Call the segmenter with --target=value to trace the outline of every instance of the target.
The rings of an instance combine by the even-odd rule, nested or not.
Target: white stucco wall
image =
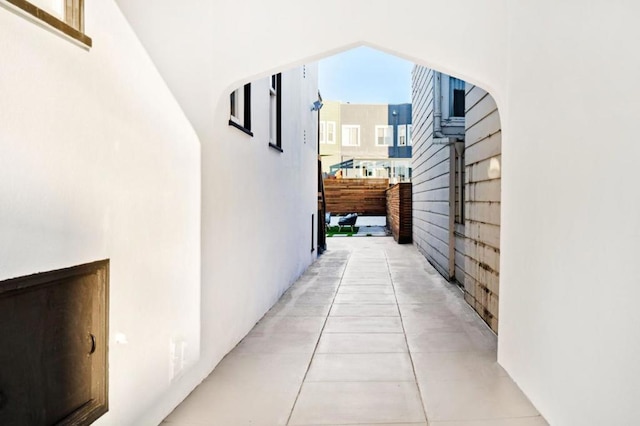
[[[636,124],[640,109],[640,88],[623,80],[640,73],[640,53],[630,47],[630,40],[640,40],[640,29],[635,21],[640,12],[640,4],[631,1],[589,2],[588,8],[577,2],[527,1],[510,8],[509,74],[505,89],[507,104],[498,104],[503,125],[502,215],[499,360],[553,425],[636,424],[640,415],[640,336],[639,329],[640,265],[640,197],[635,161],[640,155]]]
[[[282,72],[282,153],[269,146],[269,82],[266,78],[252,82],[252,137],[227,124],[229,107],[228,95],[220,103],[215,140],[203,142],[202,151],[202,305],[202,324],[204,369],[210,371],[225,354],[237,344],[290,285],[301,275],[318,253],[311,251],[311,217],[316,214],[317,180],[317,113],[310,110],[313,101],[317,99],[317,64],[306,66],[305,79],[301,67]]]
[[[640,88],[628,80],[640,71],[640,58],[632,43],[640,38],[640,28],[632,21],[640,12],[638,4],[629,0],[580,2],[482,0],[434,1],[334,0],[312,3],[295,0],[200,1],[178,2],[159,0],[151,11],[143,0],[119,0],[122,7],[205,144],[221,143],[219,104],[234,84],[362,43],[383,49],[488,89],[498,104],[503,124],[503,162],[499,360],[551,424],[631,424],[640,416],[638,381],[640,377],[640,340],[637,336],[640,314],[635,303],[640,297],[638,252],[640,205],[633,162],[640,154],[640,145],[636,143],[635,118],[640,112]]]
[[[110,411],[98,424],[152,424],[173,408],[275,299],[286,283],[309,261],[306,241],[316,188],[305,182],[308,149],[280,154],[265,148],[263,140],[244,140],[226,125],[229,90],[242,83],[364,42],[479,85],[491,93],[499,106],[503,129],[499,360],[552,425],[633,424],[640,416],[640,366],[638,254],[640,205],[633,162],[640,154],[634,122],[640,111],[640,88],[628,79],[640,72],[640,57],[632,43],[640,38],[640,29],[634,21],[640,6],[630,0],[579,2],[480,0],[437,1],[333,0],[311,3],[297,0],[187,1],[157,0],[151,9],[144,0],[118,1],[197,133],[202,145],[202,225],[200,229],[200,162],[198,140],[111,1],[87,2],[87,31],[96,46],[89,53],[0,8],[0,279],[109,257],[111,261]],[[168,384],[168,341],[179,335],[187,341],[191,356],[203,355],[179,381]],[[286,200],[277,212],[297,212],[292,227],[303,230],[296,242],[277,228],[276,204]],[[300,166],[281,166],[285,155],[300,155]],[[116,332],[127,333],[128,345],[117,345],[112,339]],[[200,230],[202,234],[202,316],[200,312]],[[290,264],[280,253],[304,247]],[[311,201],[293,194],[310,185]],[[234,179],[244,159],[248,174]],[[201,320],[203,347],[197,351]],[[262,275],[245,266],[253,264]]]
[[[196,134],[113,1],[88,2],[85,26],[95,45],[89,52],[0,6],[0,280],[110,258],[109,386],[111,410],[97,424],[123,425],[130,423],[171,388],[169,348],[171,338],[186,341],[186,364],[195,366],[200,354],[200,148]],[[129,343],[119,345],[115,340],[116,333],[124,333]]]

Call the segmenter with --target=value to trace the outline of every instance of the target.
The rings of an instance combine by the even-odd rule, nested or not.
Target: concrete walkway
[[[388,238],[345,238],[329,240],[329,250],[319,258],[215,370],[164,422],[165,426],[302,425],[328,425],[541,426],[547,424],[496,361],[496,337],[464,302],[459,291],[441,278],[412,245],[398,245]]]

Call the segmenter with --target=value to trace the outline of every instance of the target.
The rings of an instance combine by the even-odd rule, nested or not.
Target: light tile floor
[[[225,357],[214,371],[162,424],[167,426],[304,425],[541,426],[548,425],[496,361],[496,337],[463,300],[458,289],[446,282],[411,245],[398,245],[390,238],[331,239],[329,248],[284,295],[244,339]]]

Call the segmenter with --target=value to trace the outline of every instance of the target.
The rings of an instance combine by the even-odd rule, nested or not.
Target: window
[[[342,125],[342,145],[347,146],[360,146],[360,125]]]
[[[92,44],[92,39],[84,34],[84,0],[5,0],[10,4],[61,32],[70,37],[90,47]]]
[[[411,146],[412,144],[412,132],[413,128],[412,124],[408,124],[407,127],[407,145]]]
[[[449,117],[465,117],[465,82],[462,80],[453,77],[449,77],[449,89],[450,87],[449,96],[450,101],[449,106]]]
[[[398,146],[405,146],[407,145],[406,126],[407,125],[399,125],[398,128]]]
[[[385,125],[376,125],[375,128],[376,146],[393,146],[393,127]]]
[[[277,150],[282,152],[281,122],[282,118],[281,115],[282,105],[282,76],[280,72],[279,74],[272,75],[270,79],[269,90],[269,96],[270,100],[269,105],[269,146]]]
[[[323,121],[320,122],[319,133],[319,142],[322,144],[326,143],[326,132],[325,134],[326,123]]]
[[[230,98],[230,116],[229,125],[235,127],[253,137],[251,130],[251,84],[247,84],[231,93]]]
[[[335,131],[336,123],[331,121],[327,121],[329,122],[326,122],[326,143],[331,144],[335,144]]]

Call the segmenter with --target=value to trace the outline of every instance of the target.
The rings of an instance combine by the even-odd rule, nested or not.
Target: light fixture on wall
[[[319,100],[318,100],[314,102],[311,108],[311,111],[318,111],[323,107],[323,103]]]
[[[488,169],[488,178],[491,179],[496,179],[500,177],[501,175],[501,166],[500,162],[498,158],[494,157],[495,158],[491,158]]]

